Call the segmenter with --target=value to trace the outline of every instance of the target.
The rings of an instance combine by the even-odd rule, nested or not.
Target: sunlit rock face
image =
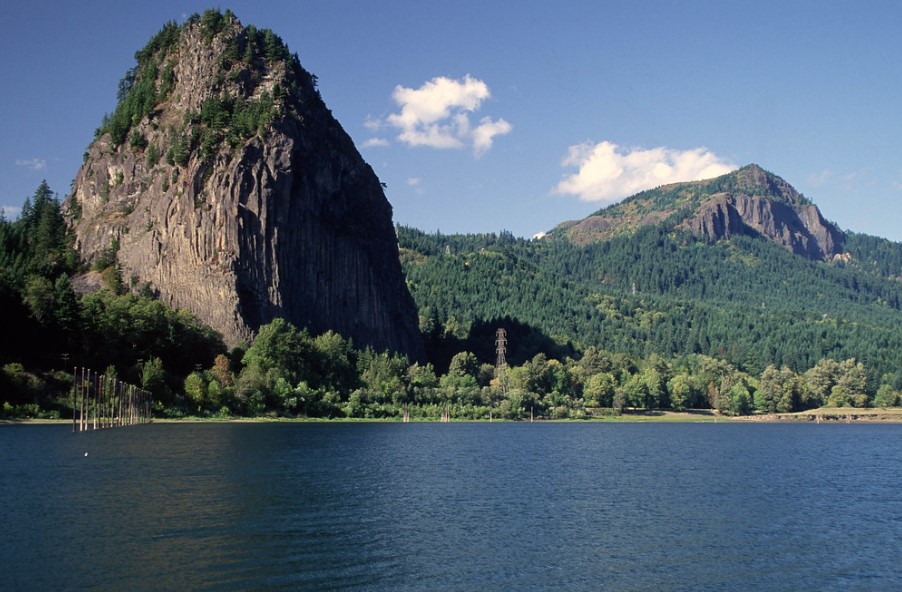
[[[414,304],[401,273],[391,209],[379,180],[322,101],[312,77],[271,32],[245,28],[229,12],[210,26],[206,14],[172,30],[165,41],[141,50],[124,102],[149,85],[152,105],[124,119],[113,116],[89,148],[64,209],[75,232],[77,249],[88,263],[114,250],[127,288],[150,288],[171,306],[187,309],[221,333],[228,345],[251,339],[260,326],[280,316],[315,333],[331,329],[353,339],[356,346],[396,351],[421,360],[423,347]]]

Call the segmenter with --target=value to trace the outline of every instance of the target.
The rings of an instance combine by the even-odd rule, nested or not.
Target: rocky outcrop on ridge
[[[687,230],[697,236],[714,241],[740,235],[759,236],[783,246],[794,253],[815,260],[832,259],[840,254],[844,235],[835,225],[824,219],[817,207],[801,195],[786,181],[753,164],[720,177],[708,180],[673,184],[637,194],[579,221],[565,222],[552,231],[552,236],[560,236],[577,244],[586,244],[633,232],[643,226],[662,224],[668,227]]]
[[[682,225],[695,234],[711,240],[729,239],[733,235],[762,236],[785,247],[794,253],[811,259],[828,260],[838,253],[842,235],[833,225],[824,220],[816,206],[812,205],[790,205],[754,195],[722,193],[714,195],[698,209],[693,217]]]

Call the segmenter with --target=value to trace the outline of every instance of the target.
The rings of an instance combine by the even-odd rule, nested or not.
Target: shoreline
[[[902,408],[821,408],[802,412],[732,416],[725,416],[706,410],[673,411],[669,410],[628,411],[616,416],[593,417],[584,419],[536,419],[535,423],[740,423],[850,424],[898,424],[902,423]],[[401,418],[294,418],[272,417],[231,417],[225,418],[205,417],[155,418],[152,423],[168,424],[189,423],[402,423]],[[0,426],[25,425],[72,425],[72,419],[1,419]],[[451,423],[531,423],[528,419],[521,420],[452,418]],[[411,418],[410,423],[442,423],[437,419]]]

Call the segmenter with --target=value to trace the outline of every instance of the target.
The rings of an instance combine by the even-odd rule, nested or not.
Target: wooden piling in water
[[[86,374],[86,369],[82,367],[82,374],[81,378],[82,384],[82,395],[81,424],[81,431],[86,431],[88,423],[88,414],[87,407],[90,390],[89,371]]]
[[[73,371],[72,406],[73,418],[73,432],[78,432],[150,423],[152,415],[152,398],[149,392],[123,382],[112,376],[102,375],[89,369],[75,367]]]
[[[112,378],[109,385],[108,404],[108,427],[112,428],[116,427],[115,420],[115,396],[118,383],[118,379]]]
[[[87,383],[86,385],[87,389],[85,401],[86,405],[85,424],[85,431],[87,431],[91,422],[91,413],[94,388],[93,373],[90,369],[87,372]]]
[[[81,368],[81,375],[79,378],[79,382],[81,385],[81,392],[79,395],[79,405],[80,409],[78,415],[78,431],[81,432],[85,431],[85,394],[87,391],[85,388],[85,369]]]
[[[111,408],[112,396],[111,389],[112,377],[107,376],[104,384],[103,427],[106,428],[112,427],[110,422],[111,414]]]
[[[105,419],[107,398],[108,394],[107,389],[107,385],[109,380],[108,376],[104,374],[105,375],[101,375],[101,379],[99,395],[100,399],[99,429],[104,429],[106,426]]]
[[[72,403],[73,425],[73,432],[77,432],[77,409],[78,387],[78,368],[73,366],[73,380]]]
[[[77,431],[76,430],[76,413],[77,409],[76,405],[77,389],[77,368],[73,368],[73,375],[72,398],[73,432]]]
[[[88,415],[87,406],[90,389],[89,378],[86,382],[86,369],[82,367],[82,399],[80,419],[81,426],[79,431],[87,431]]]

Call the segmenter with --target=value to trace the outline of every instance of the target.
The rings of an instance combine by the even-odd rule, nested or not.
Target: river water
[[[14,426],[0,428],[0,558],[0,588],[11,590],[874,590],[902,590],[902,425],[646,424],[565,423],[375,424],[274,423],[270,424],[158,424],[74,434],[65,426]]]

